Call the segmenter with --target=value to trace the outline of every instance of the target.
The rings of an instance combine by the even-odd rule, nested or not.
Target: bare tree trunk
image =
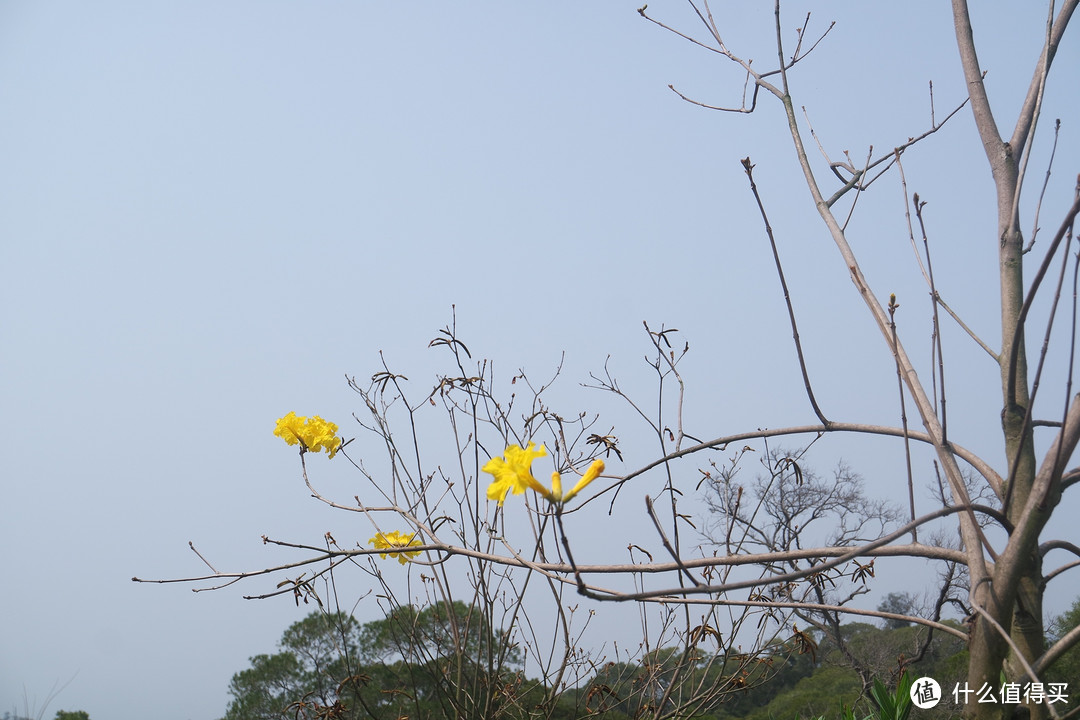
[[[1043,608],[1042,565],[1038,547],[1039,533],[1057,502],[1059,492],[1038,499],[1034,509],[1040,517],[1024,519],[1033,509],[1029,503],[1037,475],[1035,450],[1028,409],[1031,402],[1022,313],[1024,301],[1023,240],[1017,206],[1023,179],[1018,160],[1028,148],[1037,119],[1045,79],[1060,39],[1077,4],[1076,0],[1067,1],[1048,30],[1047,40],[1011,141],[1001,139],[984,86],[966,0],[952,0],[956,36],[971,101],[972,110],[996,187],[1002,335],[999,356],[1003,400],[1002,423],[1009,475],[1001,498],[1007,517],[1015,528],[1022,525],[1030,531],[1011,536],[1008,548],[996,562],[990,581],[991,587],[973,589],[973,598],[1009,633],[1016,648],[1010,651],[1000,631],[980,617],[972,634],[968,686],[978,688],[984,683],[998,685],[1003,654],[1009,653],[1004,666],[1008,680],[1020,680],[1026,673],[1020,656],[1030,664],[1045,651]],[[988,717],[1001,714],[996,705],[968,704],[971,716]],[[1046,717],[1045,705],[1031,705],[1027,708],[1033,718]],[[1011,615],[998,610],[1012,607]]]

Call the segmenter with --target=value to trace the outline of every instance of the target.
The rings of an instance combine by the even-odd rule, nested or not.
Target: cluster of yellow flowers
[[[293,411],[276,421],[274,435],[282,438],[290,445],[302,444],[305,450],[313,452],[326,451],[332,459],[341,446],[342,440],[337,434],[339,426],[318,416],[307,417],[297,416]],[[388,557],[395,558],[404,566],[411,558],[418,556],[420,551],[404,550],[406,548],[423,544],[415,538],[416,533],[404,535],[398,531],[388,533],[378,533],[368,541],[376,550],[390,550],[379,555],[384,559]]]
[[[398,559],[400,564],[405,565],[411,557],[419,556],[420,551],[409,551],[401,549],[423,544],[415,538],[415,534],[403,535],[398,531],[393,531],[389,533],[378,533],[368,541],[375,549],[382,549],[399,550],[399,552],[392,552],[380,553],[380,557],[384,559],[389,557]]]
[[[533,460],[547,455],[546,446],[529,442],[525,450],[515,444],[505,448],[504,457],[490,459],[481,470],[494,476],[494,480],[487,490],[487,497],[502,505],[508,493],[521,494],[531,488],[554,505],[561,505],[571,500],[604,471],[605,465],[601,459],[595,459],[580,479],[568,493],[563,493],[560,473],[553,471],[551,489],[546,488],[532,476],[531,465]],[[274,434],[292,445],[301,444],[306,451],[315,452],[326,451],[332,459],[343,443],[338,434],[338,426],[318,416],[303,417],[291,412],[276,421]],[[395,558],[403,565],[421,553],[407,548],[423,544],[416,537],[416,533],[405,535],[398,531],[387,533],[380,532],[368,541],[376,550],[388,550],[379,554],[384,560],[388,557]]]
[[[531,464],[534,459],[547,455],[546,447],[542,445],[535,449],[535,443],[529,442],[525,450],[515,444],[506,448],[503,458],[492,458],[483,466],[482,471],[491,474],[495,478],[487,490],[487,497],[502,505],[508,493],[521,494],[527,489],[532,489],[553,504],[567,503],[605,470],[605,463],[599,459],[594,460],[581,478],[569,492],[563,493],[560,473],[553,471],[551,489],[546,488],[532,475]]]
[[[337,436],[338,426],[318,416],[307,417],[297,416],[293,411],[277,420],[274,435],[282,438],[290,445],[294,445],[299,442],[307,451],[318,452],[325,450],[332,459],[342,444],[341,438]]]

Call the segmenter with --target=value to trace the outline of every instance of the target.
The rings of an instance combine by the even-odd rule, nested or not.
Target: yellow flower
[[[531,464],[534,459],[547,455],[544,444],[534,451],[535,443],[530,442],[524,450],[516,444],[507,447],[504,453],[505,458],[492,458],[483,466],[482,471],[493,475],[495,479],[487,490],[487,497],[492,500],[497,500],[501,506],[510,490],[515,494],[521,494],[529,487],[551,500],[551,493],[539,483],[531,473]]]
[[[398,531],[387,533],[378,533],[368,541],[375,549],[400,549],[423,544],[415,538],[415,534],[403,535]],[[384,559],[388,557],[397,558],[400,564],[404,565],[408,562],[408,558],[418,556],[421,551],[405,551],[380,553],[380,557]]]
[[[331,458],[335,455],[341,444],[342,440],[337,436],[338,426],[318,416],[307,417],[297,416],[293,411],[277,420],[274,435],[283,438],[290,446],[299,443],[308,451],[314,452],[327,451]]]
[[[553,471],[551,491],[544,487],[534,477],[531,472],[531,464],[534,458],[546,456],[546,448],[542,444],[538,450],[534,450],[534,443],[530,442],[525,450],[516,445],[510,445],[505,452],[505,458],[492,458],[483,466],[482,471],[492,474],[495,478],[487,490],[488,499],[496,500],[502,505],[508,493],[521,494],[527,489],[531,488],[552,503],[559,504],[569,501],[584,489],[604,471],[605,465],[602,460],[596,459],[569,493],[563,495],[561,477],[560,473]]]

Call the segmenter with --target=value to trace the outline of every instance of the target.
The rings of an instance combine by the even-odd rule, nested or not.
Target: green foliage
[[[250,658],[252,667],[234,675],[228,691],[234,697],[223,720],[249,720],[279,717],[293,700],[306,694],[304,671],[300,662],[293,653],[287,651],[273,655],[260,655]]]
[[[893,629],[881,628],[865,623],[851,623],[841,627],[844,651],[832,639],[822,638],[819,651],[826,663],[861,667],[867,677],[894,678],[902,666],[914,677],[925,675],[932,676],[944,686],[948,683],[966,678],[966,654],[961,662],[955,658],[961,653],[966,653],[964,642],[959,638],[941,631],[934,631],[928,647],[924,649],[929,631],[925,626],[913,625]],[[956,624],[950,620],[945,624]]]
[[[793,640],[771,643],[758,655],[749,655],[739,652],[727,652],[720,648],[708,653],[698,646],[661,648],[648,653],[638,662],[610,662],[598,669],[592,679],[578,694],[579,717],[587,716],[618,720],[625,718],[669,717],[717,720],[738,717],[762,707],[781,690],[797,683],[800,678],[811,674],[813,667],[810,653],[800,654],[801,645]],[[716,688],[716,692],[702,695],[699,690],[704,687]]]
[[[422,610],[410,605],[394,608],[385,619],[365,624],[361,633],[362,660],[369,662],[383,661],[394,657],[411,662],[424,662],[436,659],[462,656],[473,663],[481,663],[489,654],[500,655],[498,662],[508,667],[519,667],[522,662],[519,650],[510,642],[506,632],[494,631],[485,615],[459,601],[451,603],[439,602]]]
[[[424,711],[435,717],[491,717],[497,712],[512,716],[517,712],[511,707],[527,696],[535,697],[536,683],[527,681],[520,671],[522,660],[520,652],[504,631],[494,629],[484,612],[460,602],[438,602],[421,610],[409,605],[394,608],[384,619],[365,624],[359,640],[365,674],[377,669],[383,676],[383,688],[394,686],[399,698],[410,698],[414,715]],[[402,714],[409,714],[407,707],[401,707]]]
[[[809,653],[792,655],[782,658],[776,658],[772,663],[757,667],[747,677],[747,687],[737,693],[727,697],[722,705],[714,710],[715,717],[724,720],[728,718],[748,717],[768,708],[778,697],[793,691],[800,681],[816,673],[816,666]],[[768,717],[767,711],[763,717]]]
[[[785,718],[826,716],[831,717],[841,710],[841,703],[845,701],[853,703],[860,695],[862,687],[857,675],[849,669],[835,666],[822,666],[810,676],[803,678],[789,691],[778,696],[767,706],[744,716],[748,720],[772,720],[772,718]]]
[[[875,716],[874,714],[870,714],[860,717],[855,711],[854,707],[847,707],[846,705],[842,705],[840,713],[840,720],[874,720]]]
[[[1076,679],[1080,677],[1080,644],[1079,642],[1058,659],[1046,672],[1047,681],[1076,683]],[[1050,641],[1057,641],[1075,627],[1080,626],[1080,598],[1077,598],[1067,612],[1053,621],[1050,636]]]
[[[32,712],[28,708],[24,711],[25,715],[12,714],[9,712],[5,712],[0,716],[0,720],[34,720],[34,718],[43,718],[46,709],[43,706],[40,711]],[[71,711],[59,710],[56,714],[54,720],[90,720],[88,713],[82,710],[76,711]]]
[[[229,690],[233,698],[223,720],[270,720],[296,716],[288,708],[334,707],[349,697],[350,680],[358,652],[360,628],[353,618],[343,613],[329,614],[316,612],[287,628],[279,644],[282,652],[271,655],[258,655],[250,659],[251,667],[233,676]]]
[[[505,633],[494,630],[478,610],[459,603],[439,603],[420,610],[412,606],[400,606],[384,618],[361,626],[349,615],[314,613],[289,627],[282,636],[280,653],[251,657],[251,667],[233,676],[229,689],[232,700],[223,720],[283,720],[327,715],[337,720],[398,718],[525,717],[527,707],[542,702],[544,691],[522,677],[520,653],[506,641]]]
[[[912,705],[910,694],[912,678],[905,672],[900,678],[895,693],[890,691],[887,687],[879,678],[875,678],[869,692],[872,701],[875,706],[879,720],[906,720],[911,711]]]
[[[681,717],[703,720],[770,720],[794,718],[837,718],[844,720],[907,720],[911,712],[910,687],[913,679],[927,674],[948,687],[963,676],[966,652],[958,639],[938,632],[921,661],[910,666],[893,690],[889,681],[904,656],[923,641],[927,629],[918,626],[884,629],[860,622],[840,626],[847,653],[868,654],[882,666],[865,695],[862,681],[835,643],[821,639],[817,657],[797,653],[789,643],[774,643],[758,658],[692,649],[688,665],[686,648],[664,648],[648,654],[639,662],[609,663],[597,669],[591,680],[580,688],[552,688],[524,676],[522,658],[503,631],[493,628],[478,609],[456,601],[424,607],[400,606],[383,619],[360,625],[348,615],[313,613],[284,632],[278,654],[251,657],[251,667],[233,676],[229,689],[233,699],[224,720],[294,720],[319,716],[345,720],[368,717],[373,720],[465,718],[626,720],[677,711]],[[681,692],[704,683],[727,683],[728,693],[713,697],[709,704],[679,705]],[[947,695],[935,709],[919,711],[919,718],[947,718],[958,714]],[[1079,602],[1059,623],[1058,633],[1066,632],[1078,614]],[[77,715],[59,720],[89,720]]]
[[[587,688],[584,702],[587,709],[606,718],[638,717],[649,716],[657,709],[669,710],[674,702],[673,695],[677,696],[679,686],[685,682],[693,682],[701,675],[692,671],[684,672],[677,676],[677,670],[681,665],[681,650],[677,648],[665,648],[649,654],[642,663],[610,663],[599,669]]]
[[[840,718],[844,720],[904,720],[911,713],[910,686],[914,679],[925,675],[938,679],[944,689],[963,679],[966,668],[966,649],[958,638],[938,632],[920,661],[910,665],[894,692],[888,688],[901,661],[907,664],[926,637],[926,628],[918,626],[885,629],[864,623],[850,623],[839,628],[847,652],[842,652],[835,642],[822,638],[819,643],[819,655],[815,663],[806,655],[792,657],[788,663],[777,666],[777,672],[765,683],[737,695],[712,712],[715,720],[784,720],[800,718]],[[953,718],[960,714],[950,694],[945,693],[941,703],[932,709],[918,711],[919,718]],[[865,694],[861,677],[850,665],[852,657],[873,668],[869,673],[873,679]]]

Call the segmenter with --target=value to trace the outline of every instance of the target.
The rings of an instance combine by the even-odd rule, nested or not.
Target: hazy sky
[[[379,370],[379,351],[426,394],[440,358],[426,348],[455,306],[461,338],[505,369],[547,375],[567,351],[561,393],[586,407],[593,397],[577,385],[605,364],[645,388],[643,321],[680,329],[689,341],[687,429],[705,438],[758,427],[811,423],[772,262],[739,160],[750,155],[782,249],[819,398],[834,419],[896,424],[895,371],[799,179],[777,101],[764,95],[751,116],[710,112],[680,100],[667,84],[712,104],[738,105],[743,77],[723,60],[649,24],[627,2],[511,3],[40,1],[0,0],[0,301],[0,395],[6,451],[0,522],[0,712],[40,708],[53,687],[65,687],[48,709],[85,709],[96,720],[208,720],[224,714],[228,680],[306,612],[288,600],[244,601],[266,583],[194,595],[187,586],[133,584],[130,577],[179,577],[203,572],[190,539],[220,568],[247,569],[279,562],[260,535],[314,541],[333,525],[338,541],[368,538],[307,497],[294,452],[271,434],[274,419],[292,410],[347,422],[360,403],[343,380]],[[837,19],[833,32],[792,75],[793,92],[832,158],[891,147],[929,127],[929,80],[939,120],[965,93],[945,5],[831,2],[811,17],[813,35]],[[969,323],[997,343],[992,184],[967,109],[904,159],[908,186],[927,200],[940,287]],[[893,174],[860,199],[849,233],[880,296],[896,291],[913,328],[910,346],[926,368],[926,295],[907,240],[901,189]],[[1002,127],[1010,127],[1031,75],[1045,16],[1037,3],[973,3],[982,60]],[[950,430],[961,443],[993,454],[1000,433],[993,365],[949,326]],[[1043,228],[1056,227],[1080,159],[1075,71],[1080,58],[1074,27],[1059,52],[1042,123],[1063,122],[1054,176],[1042,208]],[[881,495],[902,500],[902,454],[878,441],[835,438],[819,458],[824,468],[843,455]],[[771,8],[764,3],[716,4],[730,49],[771,68]],[[684,4],[659,0],[648,11],[682,29],[698,32]],[[1043,133],[1032,161],[1034,183],[1044,174],[1052,134]],[[807,3],[790,3],[784,25],[791,44]],[[1052,585],[1049,609],[1060,613],[1076,593]],[[607,422],[632,438],[634,418],[624,411]],[[1055,345],[1054,379],[1062,376],[1063,345]]]

